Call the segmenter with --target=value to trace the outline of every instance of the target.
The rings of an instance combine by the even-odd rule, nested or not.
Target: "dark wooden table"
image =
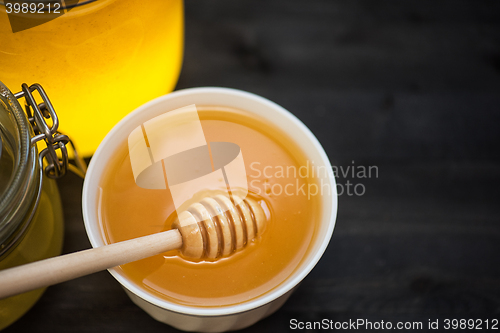
[[[278,332],[290,330],[290,320],[311,321],[325,319],[340,321],[363,319],[374,321],[421,321],[426,329],[429,319],[492,319],[500,316],[500,212],[499,197],[500,175],[500,1],[429,0],[411,1],[390,0],[368,1],[337,0],[333,1],[193,1],[186,1],[186,45],[185,62],[177,89],[201,86],[223,86],[247,90],[271,99],[294,113],[316,134],[335,166],[378,166],[378,176],[369,179],[337,177],[338,184],[362,183],[366,191],[362,196],[344,194],[340,196],[337,224],[331,243],[321,261],[283,308],[273,315],[242,332]],[[106,271],[51,287],[29,313],[4,332],[174,332],[172,328],[152,319],[129,300],[117,282]],[[89,248],[81,214],[82,180],[71,174],[59,182],[65,209],[65,253]]]

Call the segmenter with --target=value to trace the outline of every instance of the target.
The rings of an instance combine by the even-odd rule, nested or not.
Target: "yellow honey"
[[[271,125],[253,117],[243,111],[218,109],[214,107],[207,107],[198,112],[207,142],[232,142],[240,145],[249,184],[249,195],[265,201],[270,208],[271,217],[263,234],[233,255],[213,261],[203,261],[195,262],[182,258],[177,250],[120,266],[119,271],[138,286],[159,297],[179,304],[200,307],[214,307],[240,303],[260,296],[276,287],[292,274],[307,252],[309,244],[315,235],[317,223],[320,219],[320,200],[318,196],[308,196],[300,190],[317,181],[310,173],[301,177],[296,171],[308,164],[305,154],[299,151],[288,137]],[[113,243],[170,229],[175,208],[169,190],[145,190],[136,185],[132,173],[127,143],[123,142],[122,146],[115,154],[100,185],[102,190],[100,220],[106,243]],[[278,170],[285,170],[284,175]]]
[[[30,226],[21,242],[10,252],[7,255],[0,258],[0,270],[21,265],[55,256],[60,254],[62,249],[63,235],[63,215],[56,182],[45,177],[43,184],[39,205],[30,223]],[[6,327],[18,319],[32,307],[44,292],[45,288],[40,289],[18,295],[0,300],[0,330]]]
[[[98,0],[72,9],[60,17],[29,29],[13,33],[4,6],[0,5],[0,79],[5,85],[14,89],[24,83],[39,83],[44,87],[57,111],[62,126],[61,130],[70,135],[83,155],[90,156],[107,133],[123,116],[151,99],[170,92],[175,86],[181,68],[183,48],[183,4],[181,0],[150,0],[146,2],[133,0]]]

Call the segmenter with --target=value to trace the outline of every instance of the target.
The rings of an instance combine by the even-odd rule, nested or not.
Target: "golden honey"
[[[304,256],[315,234],[317,223],[320,219],[320,198],[316,195],[309,195],[303,190],[318,182],[311,173],[300,172],[308,163],[305,154],[298,149],[287,136],[273,126],[242,111],[211,107],[198,108],[201,124],[207,142],[233,142],[240,146],[244,161],[249,186],[249,195],[260,200],[264,200],[270,209],[271,217],[266,226],[265,232],[243,249],[226,258],[210,261],[193,262],[182,258],[177,250],[120,266],[119,272],[149,293],[178,304],[201,307],[212,307],[236,304],[261,296],[279,285],[295,271]],[[113,243],[170,229],[170,222],[176,211],[169,190],[150,190],[141,188],[134,183],[127,143],[123,142],[121,148],[115,153],[101,182],[100,222],[106,244]]]
[[[62,16],[32,28],[13,33],[4,6],[0,4],[0,79],[7,87],[20,87],[23,82],[42,84],[56,109],[64,132],[70,134],[72,139],[77,142],[80,153],[85,156],[90,156],[106,134],[123,116],[148,101],[171,91],[176,84],[182,62],[183,44],[183,4],[181,0],[99,0],[73,8]]]
[[[5,256],[0,259],[0,270],[17,266],[59,255],[61,253],[63,240],[63,218],[62,209],[56,182],[54,180],[44,177],[43,185],[40,197],[40,201],[37,209],[30,223],[30,226],[21,242],[10,252]],[[0,330],[6,327],[18,319],[31,308],[42,295],[46,288],[43,288],[0,300]]]

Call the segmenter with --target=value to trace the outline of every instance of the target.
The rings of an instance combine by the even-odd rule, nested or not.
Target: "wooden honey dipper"
[[[248,197],[235,206],[233,202],[227,197],[222,195],[218,195],[213,198],[209,197],[205,198],[198,203],[192,204],[187,210],[182,212],[179,217],[172,225],[173,228],[178,230],[182,236],[183,242],[181,252],[185,257],[193,259],[203,259],[201,258],[214,259],[229,255],[235,251],[244,248],[247,243],[253,239],[264,230],[266,219],[265,214],[261,206]]]
[[[173,229],[163,232],[52,258],[0,271],[0,299],[43,287],[45,287],[86,275],[176,249],[180,249],[182,255],[189,259],[206,259],[213,260],[227,256],[243,248],[263,231],[267,220],[263,208],[254,200],[248,197],[236,205],[228,198],[222,195],[217,195],[212,198],[208,197],[197,203],[192,204],[187,210],[179,214],[178,218],[172,225]]]

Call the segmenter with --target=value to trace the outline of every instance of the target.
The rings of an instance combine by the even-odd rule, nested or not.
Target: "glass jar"
[[[66,130],[79,145],[79,151],[84,156],[90,156],[107,133],[125,115],[146,102],[174,90],[182,64],[184,25],[182,0],[79,0],[51,1],[53,13],[55,2],[67,5],[58,9],[61,14],[52,18],[48,12],[48,1],[37,0],[34,4],[41,5],[40,12],[31,13],[29,7],[23,12],[22,7],[6,7],[3,0],[0,4],[0,64],[1,80],[9,87],[18,87],[24,82],[41,82],[46,90],[50,92],[51,100],[57,107],[58,115]],[[14,22],[27,25],[14,29]],[[91,116],[80,117],[90,112]]]
[[[55,256],[61,253],[63,237],[63,216],[59,193],[54,178],[64,173],[63,162],[57,161],[55,165],[43,157],[51,155],[51,149],[44,149],[39,155],[36,143],[43,139],[53,147],[62,148],[64,157],[66,137],[57,133],[58,121],[50,102],[40,86],[34,85],[30,87],[23,85],[23,91],[14,95],[7,87],[0,82],[0,270]],[[14,322],[30,309],[43,293],[43,288],[0,300],[0,330]],[[31,93],[37,89],[44,100],[43,104],[37,105]],[[16,98],[25,97],[28,106],[26,115]],[[52,118],[52,125],[48,126],[42,115],[46,118]]]

